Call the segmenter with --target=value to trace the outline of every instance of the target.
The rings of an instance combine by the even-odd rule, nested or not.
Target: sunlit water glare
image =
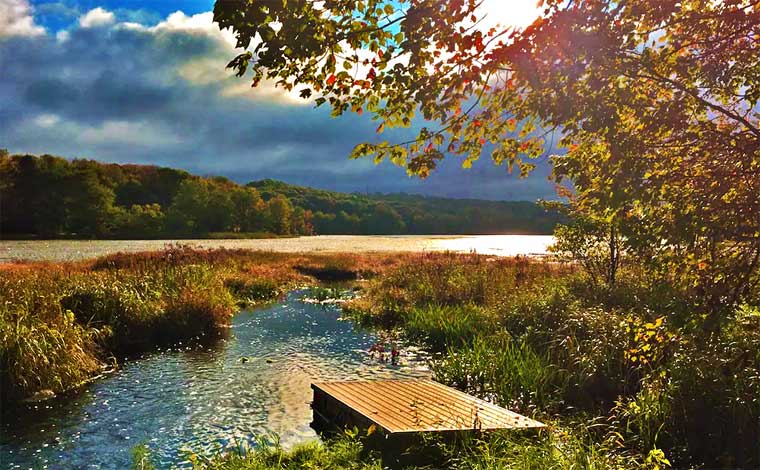
[[[310,385],[313,381],[389,377],[428,377],[425,352],[402,346],[402,362],[396,367],[368,355],[367,350],[379,340],[376,334],[356,329],[350,321],[340,321],[339,308],[302,302],[307,290],[292,292],[281,302],[259,310],[237,314],[227,338],[206,346],[180,347],[124,363],[119,371],[71,395],[24,407],[3,417],[0,440],[0,460],[3,468],[98,469],[122,469],[130,467],[130,451],[137,444],[147,442],[162,469],[187,467],[187,455],[182,454],[183,445],[197,451],[208,452],[269,433],[278,433],[285,445],[316,438],[311,428]]]
[[[464,236],[370,236],[326,235],[321,236],[275,239],[241,240],[70,240],[0,241],[0,262],[19,260],[48,261],[67,261],[91,258],[119,252],[133,252],[161,250],[169,244],[178,243],[204,248],[252,249],[291,253],[296,252],[322,253],[329,252],[406,252],[445,251],[468,252],[504,256],[545,254],[548,246],[553,243],[553,237],[540,235],[486,235]]]

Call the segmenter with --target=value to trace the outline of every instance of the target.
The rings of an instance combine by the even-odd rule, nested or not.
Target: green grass
[[[653,469],[658,468],[650,462],[646,462],[646,457],[638,456],[627,453],[612,442],[598,441],[592,432],[583,427],[570,427],[558,428],[550,424],[548,429],[537,435],[523,434],[512,432],[497,432],[485,437],[471,439],[452,445],[443,445],[444,454],[449,456],[446,465],[450,468],[460,470],[568,470]]]
[[[539,410],[548,411],[557,400],[566,379],[564,372],[548,362],[548,357],[539,355],[533,348],[524,342],[513,340],[506,334],[491,336],[479,336],[465,347],[450,347],[448,353],[431,363],[431,367],[435,380],[525,414],[534,415]]]
[[[416,307],[410,310],[404,317],[404,331],[409,338],[422,341],[435,351],[445,351],[448,347],[455,346],[460,347],[470,343],[490,324],[485,311],[474,305],[452,306],[428,305],[423,307]]]
[[[244,446],[236,450],[226,452],[211,458],[206,458],[195,455],[191,455],[189,459],[193,464],[194,470],[299,470],[312,469],[379,470],[383,468],[380,461],[365,453],[360,442],[348,439],[340,439],[326,443],[315,441],[301,444],[289,450],[284,449],[277,443],[262,443],[254,449]]]
[[[435,355],[431,365],[435,379],[541,420],[557,420],[557,430],[567,438],[550,444],[511,447],[489,443],[460,463],[466,468],[619,468],[619,454],[648,468],[666,467],[668,460],[679,466],[702,466],[726,468],[755,468],[760,466],[760,312],[757,305],[745,305],[726,317],[719,331],[707,331],[700,326],[699,304],[675,287],[653,282],[634,266],[626,265],[615,288],[595,287],[574,269],[553,264],[449,255],[433,256],[405,263],[373,280],[358,299],[344,306],[346,315],[368,326],[398,328],[442,354]],[[587,431],[574,423],[585,419]],[[518,460],[501,459],[506,452]],[[568,456],[558,451],[573,450]]]
[[[658,469],[650,457],[633,455],[622,450],[611,441],[598,442],[587,428],[579,427],[571,433],[551,425],[539,434],[526,434],[511,432],[497,432],[477,437],[466,437],[453,441],[428,440],[425,445],[426,449],[419,454],[419,465],[412,462],[405,468],[446,469],[459,470],[530,469],[541,470],[552,469],[561,470]],[[187,458],[196,470],[291,470],[314,469],[378,470],[388,468],[377,453],[367,452],[360,439],[344,437],[324,442],[314,441],[301,444],[289,450],[284,449],[277,443],[262,441],[255,447],[244,446],[208,457],[190,453]],[[133,470],[153,470],[148,447],[141,445],[133,449]]]

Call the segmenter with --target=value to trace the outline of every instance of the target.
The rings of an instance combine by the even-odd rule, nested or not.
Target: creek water
[[[333,304],[322,305],[309,302],[310,289],[292,291],[281,301],[266,307],[237,314],[227,335],[207,344],[183,345],[124,362],[117,371],[73,393],[35,404],[26,404],[4,412],[0,436],[0,460],[3,468],[96,469],[130,469],[132,448],[141,443],[148,445],[159,468],[185,468],[189,466],[187,449],[203,454],[245,442],[256,445],[255,436],[277,435],[285,446],[317,437],[311,428],[310,385],[313,381],[392,377],[428,377],[427,356],[423,351],[402,345],[399,365],[392,365],[366,352],[372,345],[385,339],[340,319],[340,309]]]

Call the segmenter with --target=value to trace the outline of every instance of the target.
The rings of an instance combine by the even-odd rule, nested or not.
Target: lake
[[[230,240],[19,240],[0,241],[0,262],[23,260],[38,261],[72,261],[97,257],[118,252],[135,252],[161,250],[167,245],[179,243],[201,248],[253,249],[280,252],[326,252],[415,252],[436,251],[475,252],[488,255],[507,256],[545,254],[554,239],[549,235],[483,235],[461,236],[370,236],[325,235],[319,236],[272,239]]]
[[[368,353],[368,349],[379,341],[391,342],[340,319],[340,310],[335,304],[321,305],[309,301],[310,289],[290,292],[282,301],[263,308],[237,314],[226,337],[204,345],[184,345],[124,362],[116,372],[71,394],[35,404],[25,404],[13,411],[6,410],[0,428],[0,460],[3,468],[96,469],[130,469],[132,447],[143,442],[149,446],[159,468],[186,468],[190,466],[183,448],[204,454],[244,442],[257,445],[251,437],[277,433],[285,446],[318,437],[311,427],[311,383],[315,381],[373,378],[402,378],[429,377],[426,353],[399,341],[401,361],[394,365]]]

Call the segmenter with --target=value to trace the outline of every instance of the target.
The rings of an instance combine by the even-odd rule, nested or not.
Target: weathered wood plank
[[[373,423],[389,434],[402,433],[436,432],[508,429],[532,429],[545,427],[542,423],[520,415],[511,411],[430,380],[379,380],[375,381],[351,381],[316,383],[312,385],[315,396],[313,404],[315,415],[326,421],[351,421],[351,423],[332,422],[336,426],[354,424],[358,421]]]

